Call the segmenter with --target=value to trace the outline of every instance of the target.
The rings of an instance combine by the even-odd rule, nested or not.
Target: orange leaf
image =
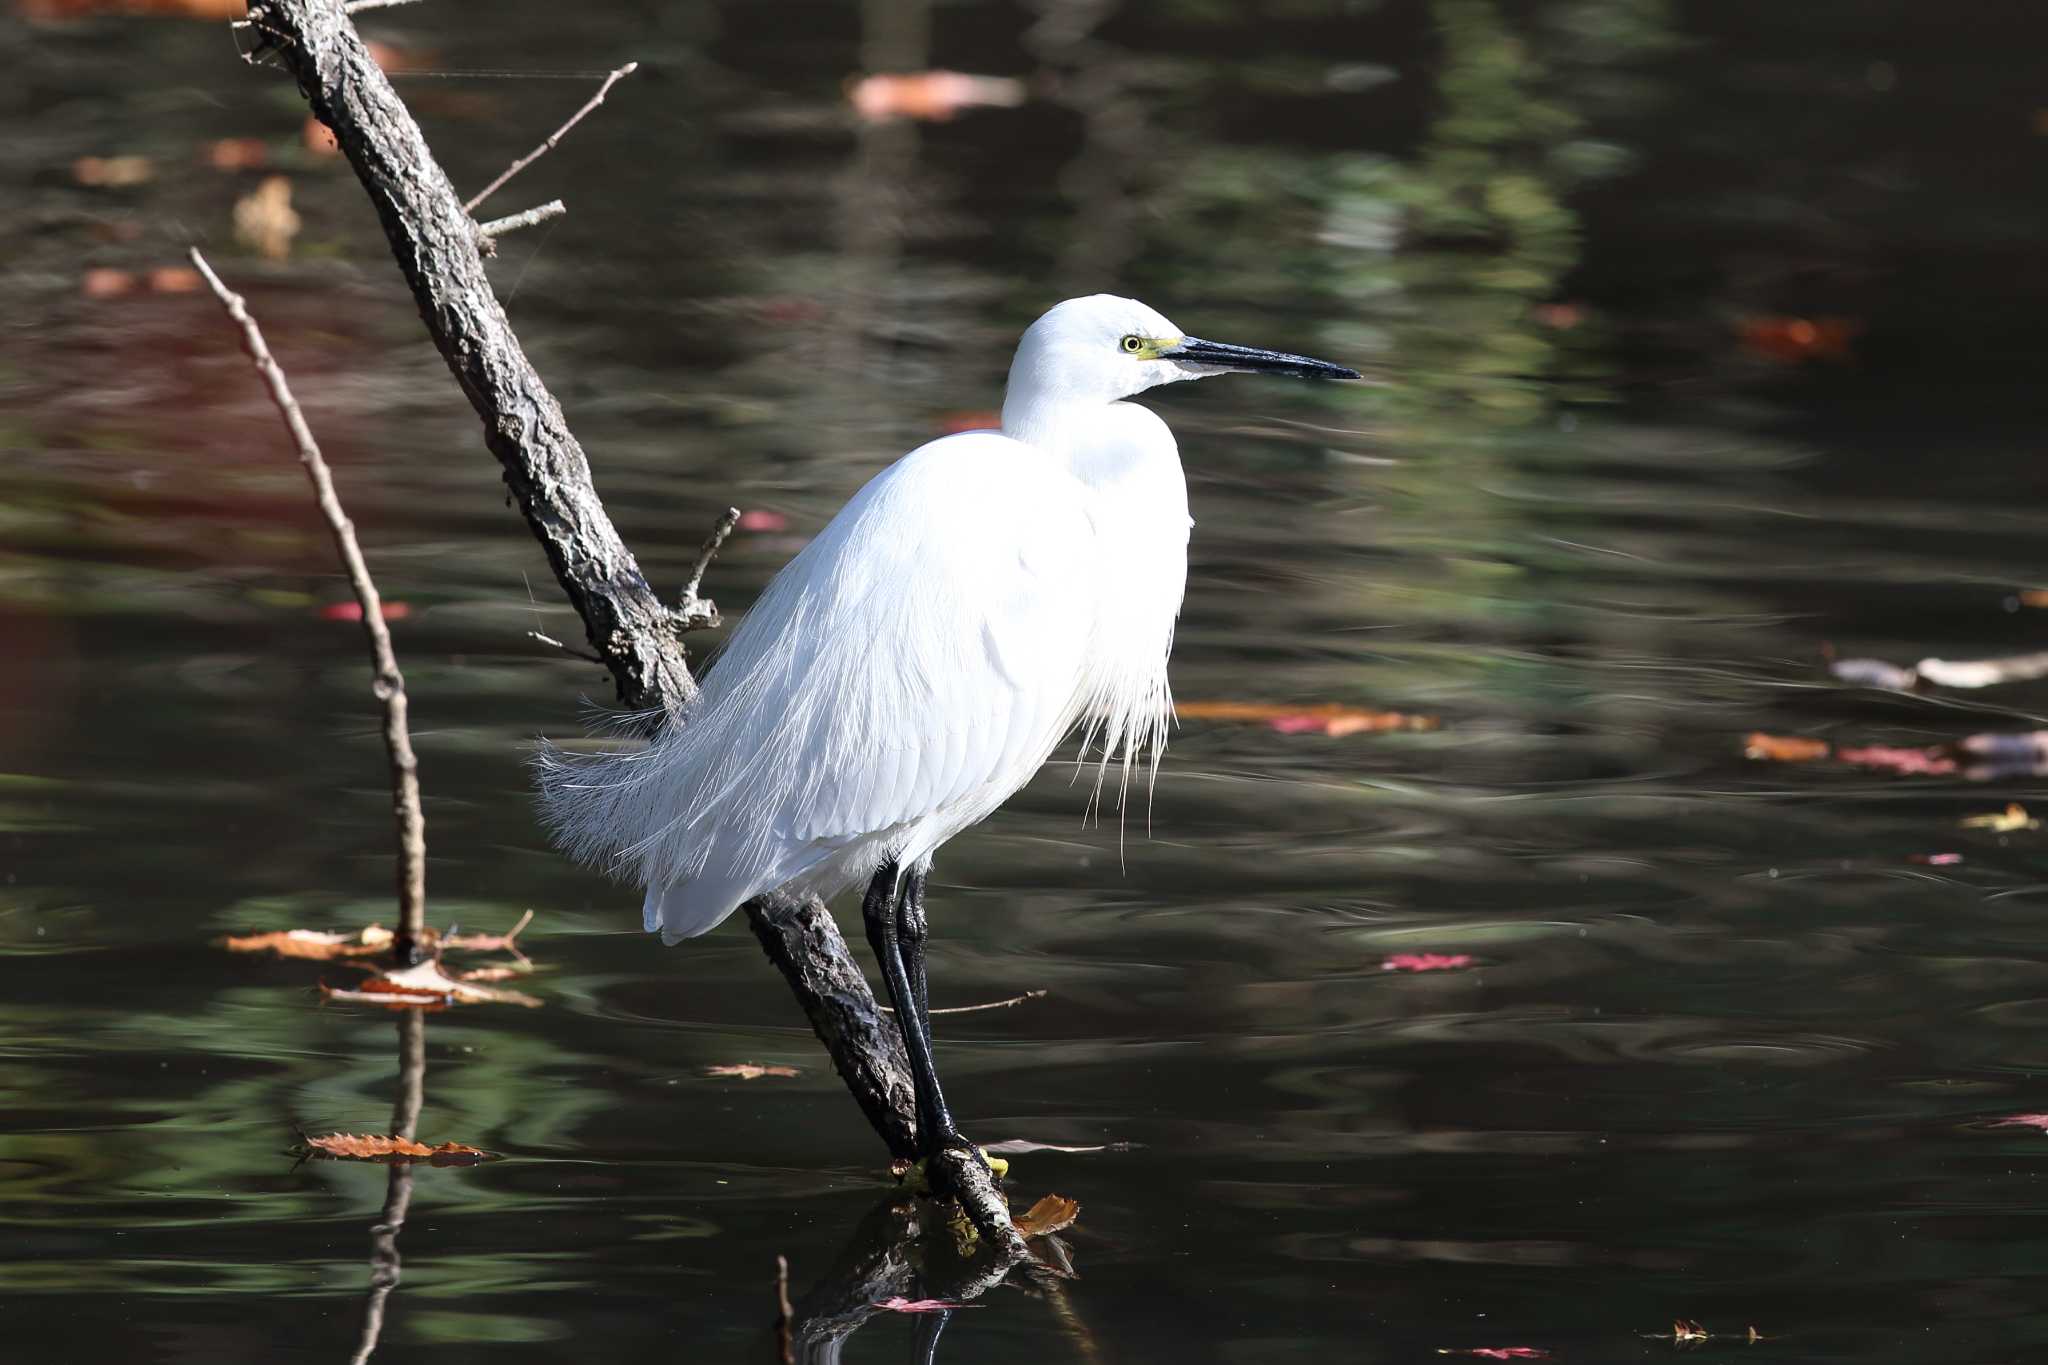
[[[335,1159],[390,1161],[408,1161],[424,1158],[436,1165],[465,1165],[495,1159],[492,1154],[468,1145],[450,1142],[431,1147],[401,1136],[335,1134],[306,1138],[306,1148],[314,1154]]]
[[[1781,364],[1795,364],[1814,359],[1847,360],[1851,345],[1861,326],[1852,320],[1837,317],[1809,318],[1768,316],[1743,319],[1738,326],[1738,334],[1744,347],[1753,353]]]
[[[1207,700],[1176,702],[1175,713],[1183,719],[1252,722],[1263,722],[1282,733],[1322,733],[1336,738],[1354,734],[1401,730],[1430,731],[1439,728],[1439,718],[1391,711],[1375,711],[1339,704],[1281,704]]]
[[[224,938],[220,945],[233,952],[272,952],[285,957],[325,960],[370,955],[383,951],[390,941],[389,932],[373,927],[359,935],[353,935],[296,929]]]
[[[852,83],[848,96],[858,115],[869,123],[901,118],[928,121],[946,121],[963,109],[981,106],[1014,107],[1025,102],[1024,82],[1011,78],[972,75],[940,70],[913,73],[872,75]]]
[[[220,138],[207,144],[203,154],[205,162],[214,168],[227,171],[257,169],[266,164],[269,149],[263,139],[251,137]]]
[[[1055,1194],[1049,1194],[1036,1201],[1028,1211],[1013,1220],[1017,1231],[1027,1238],[1043,1236],[1063,1230],[1072,1225],[1078,1217],[1079,1206],[1076,1200]]]
[[[1745,742],[1744,756],[1751,759],[1787,762],[1802,762],[1825,758],[1830,754],[1830,745],[1824,741],[1802,737],[1774,736],[1760,731],[1750,733]]]
[[[2037,590],[2023,590],[2019,595],[2018,599],[2021,605],[2033,608],[2041,608],[2048,607],[2048,590]]]
[[[134,291],[139,281],[132,272],[112,267],[97,267],[86,270],[81,278],[81,291],[86,298],[101,299],[121,296]]]
[[[781,1065],[764,1065],[751,1063],[711,1065],[703,1069],[706,1077],[751,1080],[766,1077],[793,1078],[801,1074],[798,1069]]]

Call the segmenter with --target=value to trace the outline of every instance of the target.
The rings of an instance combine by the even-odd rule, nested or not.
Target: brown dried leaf
[[[1775,736],[1760,731],[1750,733],[1745,742],[1744,754],[1748,759],[1787,762],[1804,762],[1828,757],[1831,747],[1824,741],[1802,737]]]
[[[494,1155],[468,1145],[450,1142],[431,1147],[401,1136],[335,1134],[306,1138],[305,1146],[311,1154],[337,1159],[392,1161],[428,1160],[434,1165],[468,1165],[494,1159]]]
[[[732,1078],[751,1080],[767,1077],[794,1078],[801,1074],[797,1068],[780,1065],[765,1065],[750,1063],[707,1066],[704,1070],[705,1076],[712,1078]]]
[[[460,972],[457,979],[466,983],[487,983],[507,980],[530,974],[531,968],[508,964],[479,967]]]
[[[242,936],[230,936],[221,941],[221,946],[232,952],[270,952],[285,957],[327,960],[373,955],[383,950],[389,943],[389,931],[382,931],[382,942],[369,943],[370,930],[357,935],[297,929]]]
[[[289,255],[291,244],[301,227],[301,219],[291,205],[291,181],[283,176],[271,176],[266,178],[248,195],[237,201],[234,207],[234,224],[237,240],[261,254],[274,259],[283,259]]]
[[[100,187],[127,187],[147,182],[154,177],[154,165],[148,157],[140,155],[87,156],[76,159],[72,167],[74,179],[81,185]]]
[[[1282,733],[1319,733],[1333,737],[1392,731],[1425,731],[1440,728],[1438,717],[1366,709],[1334,703],[1306,704],[1256,703],[1211,700],[1177,702],[1174,709],[1179,718],[1262,723]]]
[[[1055,1194],[1049,1194],[1036,1201],[1027,1212],[1013,1219],[1017,1231],[1026,1238],[1040,1237],[1064,1230],[1076,1221],[1079,1211],[1078,1201]]]
[[[522,993],[449,977],[436,959],[427,959],[411,967],[372,977],[353,990],[343,990],[321,985],[326,1000],[371,1004],[392,1008],[490,1003],[514,1004],[530,1008],[539,1007],[543,1001]]]

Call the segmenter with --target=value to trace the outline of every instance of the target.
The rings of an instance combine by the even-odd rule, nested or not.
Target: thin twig
[[[682,592],[679,609],[678,628],[684,631],[715,627],[721,622],[715,602],[700,596],[702,581],[713,559],[737,525],[741,514],[737,507],[729,507],[722,515],[702,547]]]
[[[243,335],[243,344],[285,422],[342,559],[360,608],[374,663],[373,691],[384,707],[383,733],[391,770],[398,848],[397,884],[399,913],[393,951],[402,961],[409,960],[424,936],[425,848],[416,759],[407,727],[407,698],[377,589],[367,569],[351,522],[340,504],[329,470],[297,402],[242,297],[228,290],[195,246],[188,255]]]
[[[960,1014],[1013,1007],[1020,1004],[1045,997],[1049,993],[1045,988],[1031,990],[1009,998],[978,1004],[927,1010],[931,1016]],[[878,1008],[893,1014],[893,1007],[881,1004]]]
[[[555,199],[525,211],[487,222],[478,228],[479,236],[488,240],[516,230],[535,225],[566,214],[566,204],[560,199]]]
[[[360,12],[364,11],[410,4],[419,2],[419,0],[349,0],[343,7],[344,13],[352,16]]]
[[[570,646],[539,631],[531,630],[524,633],[529,637],[578,658],[602,665],[607,662],[593,653]]]
[[[473,212],[485,200],[535,160],[554,148],[575,125],[605,101],[606,94],[616,82],[635,71],[638,64],[636,60],[611,71],[595,95],[533,151],[513,163],[493,181],[463,204],[464,211]]]

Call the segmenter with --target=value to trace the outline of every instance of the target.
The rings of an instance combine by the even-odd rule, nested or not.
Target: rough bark
[[[679,618],[654,593],[618,535],[593,487],[588,463],[556,400],[526,358],[484,271],[482,235],[406,109],[335,0],[251,0],[249,22],[266,50],[296,79],[314,114],[333,132],[373,205],[429,333],[483,423],[485,440],[598,655],[610,667],[622,705],[674,716],[696,691],[679,639]],[[822,902],[763,899],[745,907],[755,932],[796,995],[848,1087],[895,1156],[913,1153],[914,1097],[900,1044]],[[998,1189],[979,1162],[956,1155],[931,1172],[936,1187],[958,1193],[982,1230],[1009,1253],[1023,1250]]]

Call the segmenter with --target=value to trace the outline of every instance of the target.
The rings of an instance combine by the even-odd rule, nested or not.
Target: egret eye
[[[1138,336],[1134,334],[1122,337],[1120,342],[1121,348],[1127,353],[1136,354],[1144,350],[1144,340]]]

